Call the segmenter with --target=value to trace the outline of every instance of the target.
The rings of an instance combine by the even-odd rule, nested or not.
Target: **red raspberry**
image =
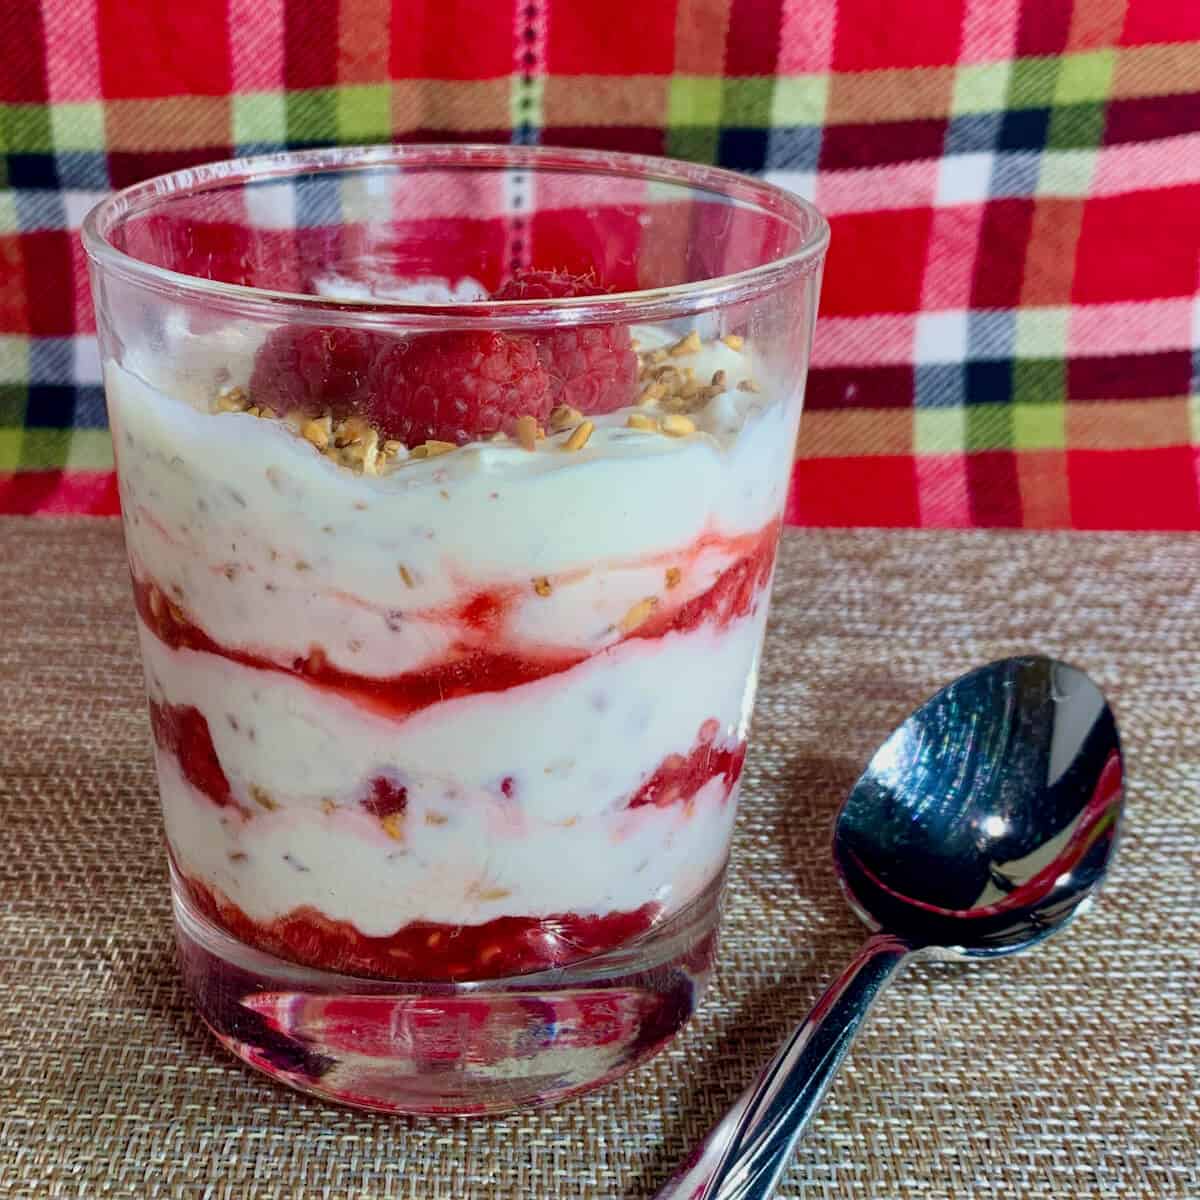
[[[298,410],[310,413],[330,411],[339,419],[360,410],[369,393],[371,368],[380,349],[380,337],[372,332],[338,327],[283,326],[272,332],[257,352],[249,386],[252,402],[267,405],[284,412]]]
[[[511,432],[517,418],[529,414],[540,422],[548,417],[552,405],[548,380],[531,338],[486,331],[459,331],[425,335],[392,344],[377,359],[370,416],[384,437],[401,440],[411,447],[430,439],[463,444],[499,432]]]
[[[606,294],[607,289],[601,286],[593,274],[573,275],[567,272],[527,268],[518,271],[494,294],[493,299],[505,301],[554,299],[594,296]]]
[[[361,806],[374,816],[382,818],[404,813],[407,807],[407,788],[383,776],[376,776],[371,780],[369,793],[361,801]]]
[[[606,413],[633,403],[638,373],[638,362],[628,327],[619,325],[601,326],[564,326],[538,335],[536,339],[539,357],[550,379],[552,404],[568,404],[587,414]],[[516,273],[493,297],[498,300],[554,299],[603,295],[606,291],[593,276],[541,270],[527,270]]]
[[[192,785],[219,807],[235,805],[230,784],[217,755],[207,720],[202,712],[193,706],[161,704],[150,700],[150,711],[153,735],[160,748],[175,755],[183,774]]]

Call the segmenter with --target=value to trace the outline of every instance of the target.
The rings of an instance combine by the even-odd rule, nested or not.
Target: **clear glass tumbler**
[[[85,224],[186,985],[215,1036],[245,1061],[309,1093],[375,1109],[423,1113],[481,1113],[558,1099],[612,1079],[664,1045],[691,1015],[709,975],[779,532],[792,461],[828,226],[812,208],[778,189],[719,170],[635,156],[515,147],[417,146],[293,153],[185,170],[132,187],[99,205]]]

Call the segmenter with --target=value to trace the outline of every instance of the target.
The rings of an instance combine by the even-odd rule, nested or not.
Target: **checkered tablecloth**
[[[1200,529],[1200,267],[1200,2],[1192,0],[573,0],[4,0],[0,3],[0,512],[113,512],[117,503],[78,223],[104,192],[164,170],[237,154],[291,147],[410,139],[508,141],[600,146],[674,155],[756,172],[812,197],[832,219],[833,235],[790,518],[798,523]]]

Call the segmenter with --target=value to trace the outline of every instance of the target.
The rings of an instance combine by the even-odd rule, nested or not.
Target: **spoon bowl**
[[[837,818],[833,851],[838,879],[853,909],[872,929],[884,929],[905,939],[915,949],[934,946],[942,956],[973,957],[1012,953],[1053,933],[1091,899],[1114,850],[1121,802],[1121,755],[1115,720],[1100,690],[1083,671],[1048,658],[1009,658],[963,675],[923,704],[883,743],[851,791]]]
[[[871,1007],[901,965],[913,957],[984,958],[1021,951],[1060,929],[1091,902],[1116,846],[1122,806],[1122,760],[1115,719],[1102,693],[1082,671],[1050,658],[1031,656],[1001,660],[962,676],[927,700],[880,747],[849,794],[837,818],[833,843],[834,870],[852,908],[874,932],[759,1077],[660,1192],[655,1200],[768,1200]]]

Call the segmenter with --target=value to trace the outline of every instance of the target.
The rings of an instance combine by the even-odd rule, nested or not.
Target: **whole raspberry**
[[[338,419],[361,409],[369,394],[371,370],[381,344],[378,335],[367,331],[335,327],[283,326],[273,331],[257,352],[249,386],[252,401],[286,412],[296,410],[315,414],[329,410]]]
[[[419,336],[389,345],[376,360],[369,415],[384,436],[413,446],[430,439],[462,444],[500,432],[511,432],[517,419],[525,414],[544,422],[552,406],[548,379],[531,338],[486,331],[460,331]]]
[[[536,335],[538,356],[549,377],[552,403],[570,405],[587,414],[606,413],[634,403],[638,370],[638,362],[628,327],[620,325],[564,326]],[[603,295],[606,291],[593,276],[543,270],[524,270],[515,274],[492,298],[499,300],[555,299]]]
[[[608,289],[601,286],[593,274],[574,275],[567,272],[526,268],[518,271],[494,294],[493,299],[505,301],[572,298],[604,295]]]

